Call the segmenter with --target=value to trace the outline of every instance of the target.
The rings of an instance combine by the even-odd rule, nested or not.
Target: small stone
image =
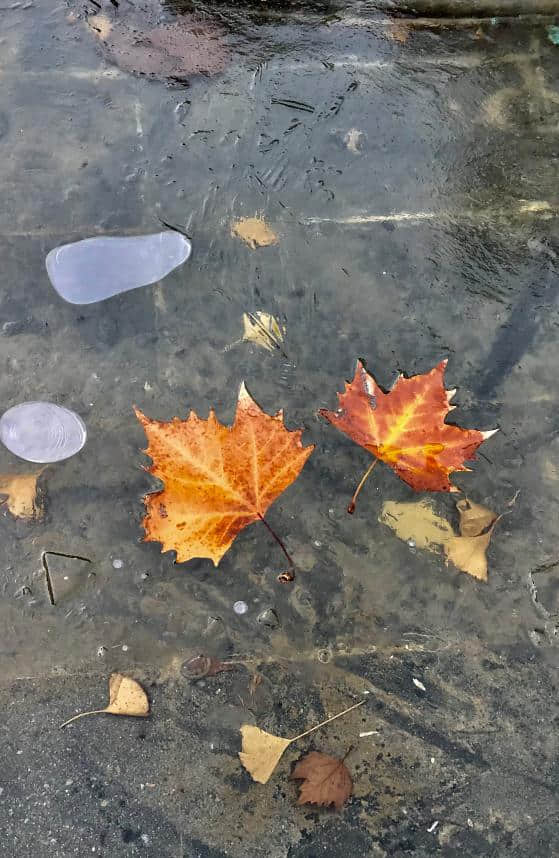
[[[239,615],[245,614],[248,610],[248,606],[245,601],[239,600],[234,603],[233,608],[234,612]]]
[[[119,558],[115,558],[112,562],[113,568],[118,569],[119,569],[123,568],[124,564],[123,560]]]
[[[99,658],[105,657],[108,651],[108,648],[103,645],[102,645],[98,647],[97,652],[97,657],[101,657]]]

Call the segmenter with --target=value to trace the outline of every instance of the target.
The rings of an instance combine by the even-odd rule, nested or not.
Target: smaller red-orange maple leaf
[[[354,379],[345,385],[345,392],[338,394],[339,408],[335,413],[322,408],[319,413],[357,443],[367,449],[378,459],[386,463],[409,485],[416,491],[457,491],[448,478],[454,471],[469,471],[463,461],[474,459],[478,446],[496,431],[483,432],[473,429],[464,429],[444,422],[447,415],[454,407],[450,403],[456,391],[445,389],[443,375],[448,361],[444,360],[429,372],[407,378],[400,374],[392,389],[386,393],[358,360]]]
[[[176,418],[168,422],[152,420],[136,409],[136,414],[146,433],[149,443],[146,453],[154,462],[147,470],[164,483],[164,488],[145,497],[146,515],[144,519],[145,541],[162,542],[162,552],[175,549],[178,563],[194,558],[210,558],[217,565],[240,531],[253,522],[260,520],[266,525],[291,561],[283,545],[264,518],[267,508],[296,479],[315,446],[302,447],[302,430],[287,430],[283,422],[283,411],[271,416],[262,411],[242,383],[234,424],[230,428],[219,423],[212,409],[206,421],[192,412],[184,422]]]

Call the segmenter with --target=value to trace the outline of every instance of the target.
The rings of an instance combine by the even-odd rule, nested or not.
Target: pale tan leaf
[[[458,501],[456,505],[460,518],[459,527],[461,536],[466,537],[474,537],[480,535],[497,520],[497,515],[487,508],[479,504],[474,503],[465,498]]]
[[[277,236],[261,216],[251,218],[242,218],[233,223],[231,230],[232,235],[241,239],[253,249],[277,244],[278,240]]]
[[[242,744],[242,750],[239,755],[242,764],[251,775],[254,780],[263,784],[268,781],[285,750],[292,741],[266,732],[253,725],[246,724],[241,726]]]
[[[475,537],[457,536],[450,539],[445,546],[447,561],[451,561],[458,569],[480,580],[487,581],[488,571],[486,552],[489,545],[493,527],[488,532]]]
[[[444,552],[447,562],[451,562],[460,570],[480,580],[486,581],[488,572],[486,553],[494,527],[498,520],[494,513],[481,505],[462,499],[456,505],[460,515],[460,527],[461,535],[456,535],[447,521],[436,514],[429,501],[425,499],[417,503],[401,503],[394,501],[385,501],[378,520],[392,529],[401,540],[408,542],[412,539],[417,548],[424,549],[436,553]]]
[[[431,504],[426,498],[418,502],[409,502],[385,501],[378,520],[392,529],[400,539],[407,542],[413,540],[417,548],[424,549],[436,553],[440,550],[440,546],[449,541],[454,535],[451,525],[435,512]]]
[[[270,314],[263,311],[257,311],[253,313],[244,313],[242,318],[244,330],[243,331],[243,341],[248,341],[272,351],[279,348],[284,339],[284,330],[279,324],[275,317]]]
[[[142,686],[136,681],[119,673],[112,673],[109,679],[109,703],[106,708],[84,712],[74,716],[62,724],[61,728],[82,717],[97,714],[107,714],[140,717],[147,717],[149,713],[149,700]]]
[[[308,752],[297,764],[290,778],[303,780],[300,789],[298,804],[315,804],[323,806],[328,806],[332,804],[339,810],[351,795],[353,785],[351,777],[343,761],[319,752]]]
[[[144,717],[149,714],[149,704],[147,696],[140,684],[136,681],[119,673],[114,673],[110,676],[109,683],[109,704],[106,708],[105,711],[111,714]]]
[[[0,495],[5,497],[5,502],[11,514],[16,518],[35,519],[42,518],[43,510],[37,496],[37,482],[44,469],[30,474],[12,475],[0,475]]]

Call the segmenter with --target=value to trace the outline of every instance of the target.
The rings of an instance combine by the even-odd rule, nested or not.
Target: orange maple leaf
[[[335,413],[322,408],[319,413],[328,419],[332,424],[393,469],[401,479],[417,491],[457,491],[448,478],[452,472],[470,470],[463,463],[474,458],[479,445],[498,430],[486,432],[462,428],[445,423],[445,417],[454,407],[450,403],[456,391],[444,388],[444,371],[447,363],[445,359],[429,372],[407,378],[400,374],[390,392],[384,392],[359,360],[354,379],[346,384],[344,393],[338,394],[339,408]]]
[[[251,397],[243,383],[240,389],[235,419],[231,428],[221,424],[211,409],[207,420],[201,419],[193,411],[185,421],[174,418],[168,422],[149,419],[136,408],[136,415],[143,426],[149,442],[146,452],[154,463],[146,470],[164,482],[164,489],[147,495],[144,500],[147,512],[143,521],[145,540],[162,543],[162,552],[175,549],[178,562],[207,557],[217,565],[240,531],[259,519],[271,530],[264,517],[268,507],[296,479],[315,446],[302,447],[302,430],[289,431],[284,427],[282,410],[273,416],[264,413]],[[271,532],[282,547],[281,541]]]

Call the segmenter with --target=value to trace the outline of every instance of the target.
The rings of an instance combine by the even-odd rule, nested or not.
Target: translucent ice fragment
[[[49,402],[27,402],[15,406],[7,410],[0,419],[0,440],[14,454],[28,461],[38,463],[52,463],[68,458],[81,450],[85,443],[87,435],[85,424],[77,414],[65,408]]]
[[[62,298],[73,304],[87,304],[97,302],[126,291],[157,282],[186,261],[191,253],[191,243],[180,232],[165,231],[148,235],[124,237],[95,237],[60,246],[50,251],[46,258],[46,267],[51,283]]]

